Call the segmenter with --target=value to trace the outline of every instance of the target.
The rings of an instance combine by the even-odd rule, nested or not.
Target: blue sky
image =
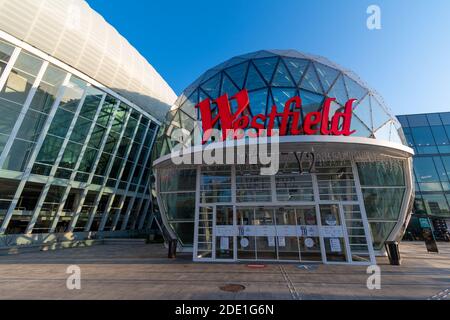
[[[446,0],[370,0],[185,0],[126,0],[88,0],[89,5],[97,11],[140,51],[178,94],[206,70],[236,55],[263,49],[293,49],[324,56],[348,69],[352,70],[383,96],[387,105],[397,114],[450,111],[450,1]],[[382,30],[368,30],[366,26],[367,7],[372,4],[380,5]]]

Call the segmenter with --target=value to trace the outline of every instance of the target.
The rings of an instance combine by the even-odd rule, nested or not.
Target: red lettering
[[[275,127],[275,120],[280,117],[279,135],[283,136],[287,134],[289,125],[291,135],[305,134],[310,135],[315,134],[320,131],[320,135],[341,135],[348,136],[356,132],[354,130],[350,130],[353,106],[356,99],[351,99],[347,101],[343,112],[336,112],[330,120],[330,113],[331,103],[337,99],[333,98],[326,98],[321,111],[311,112],[305,115],[303,124],[301,126],[300,121],[302,102],[301,98],[297,96],[290,98],[285,104],[282,112],[278,112],[277,107],[272,105],[269,115],[259,114],[255,115],[251,118],[249,115],[249,98],[247,90],[245,88],[229,99],[227,94],[222,95],[212,102],[208,98],[201,102],[196,106],[200,111],[202,122],[202,128],[204,133],[203,144],[211,138],[211,130],[219,121],[222,132],[222,139],[226,141],[227,135],[236,139],[240,137],[240,134],[236,135],[235,131],[244,132],[250,127],[255,130],[258,134],[262,134],[263,130],[267,127],[268,136],[272,136],[272,131]],[[237,111],[233,113],[230,106],[230,100],[236,100],[237,106]],[[217,104],[218,114],[213,117],[211,107],[212,103]]]
[[[305,116],[303,128],[305,134],[310,135],[316,134],[318,130],[314,127],[319,124],[321,120],[321,113],[319,112],[310,112]]]

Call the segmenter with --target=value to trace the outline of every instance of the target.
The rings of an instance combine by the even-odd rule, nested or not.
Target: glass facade
[[[354,74],[321,57],[303,54],[295,51],[264,50],[233,58],[207,71],[183,92],[167,116],[156,142],[154,154],[158,199],[164,223],[180,241],[183,248],[192,249],[194,260],[203,261],[226,260],[320,261],[326,263],[365,263],[374,261],[374,252],[382,252],[386,240],[397,240],[402,233],[412,195],[411,154],[399,122],[389,111],[378,94],[371,90]],[[291,138],[280,141],[278,173],[271,175],[262,175],[260,165],[253,162],[218,164],[199,163],[192,165],[175,166],[167,155],[176,148],[197,146],[185,152],[201,153],[202,120],[197,104],[206,99],[214,100],[227,93],[232,113],[236,111],[236,101],[230,98],[243,89],[248,91],[250,108],[243,113],[251,118],[259,114],[268,115],[274,106],[281,113],[290,97],[299,96],[302,102],[299,122],[304,123],[306,113],[316,111],[321,112],[325,98],[334,98],[329,113],[342,112],[348,99],[356,99],[352,112],[351,130],[356,130],[350,138],[344,137],[334,145],[321,137],[312,140]],[[313,158],[306,161],[299,159],[299,154],[311,150]],[[181,139],[172,133],[178,129],[193,139]],[[211,103],[212,119],[218,115],[217,104]],[[212,120],[214,127],[220,130],[220,121]],[[306,173],[303,169],[313,164]]]
[[[0,234],[28,234],[62,232],[135,230],[145,228],[149,217],[148,213],[151,202],[150,183],[152,146],[160,124],[152,116],[141,111],[117,95],[94,85],[65,70],[63,65],[55,65],[21,48],[0,40],[0,130]]]
[[[420,218],[430,219],[434,228],[435,235],[439,240],[443,237],[448,228],[450,220],[450,112],[440,113],[405,115],[397,116],[402,125],[409,146],[415,150],[414,163],[415,187],[416,191],[413,214],[408,231],[408,238],[421,238],[421,233]]]

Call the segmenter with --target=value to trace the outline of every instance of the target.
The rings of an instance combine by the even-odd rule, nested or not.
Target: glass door
[[[326,262],[349,262],[349,254],[348,237],[346,236],[345,223],[342,214],[342,209],[340,204],[319,204],[320,211],[321,235],[323,239]]]
[[[198,213],[198,221],[197,234],[194,240],[194,260],[213,260],[213,247],[214,243],[213,232],[213,219],[215,210],[215,206],[200,206]]]
[[[213,221],[214,223],[214,231],[215,253],[214,258],[217,260],[235,260],[235,239],[237,234],[236,230],[236,226],[234,222],[234,213],[233,206],[215,206],[215,212]]]

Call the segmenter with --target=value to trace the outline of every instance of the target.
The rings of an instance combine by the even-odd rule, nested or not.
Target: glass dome
[[[283,110],[284,103],[293,96],[300,96],[302,100],[302,116],[309,112],[321,110],[325,98],[329,97],[337,99],[331,105],[330,114],[343,109],[346,102],[350,99],[357,99],[353,106],[353,113],[351,129],[357,131],[352,135],[390,141],[406,145],[403,133],[400,124],[385,105],[381,97],[364,83],[352,72],[341,67],[322,57],[302,53],[292,50],[263,50],[235,57],[207,71],[201,76],[182,93],[171,110],[167,115],[165,124],[159,134],[155,151],[156,157],[168,154],[178,142],[170,137],[174,129],[179,128],[190,135],[201,134],[200,114],[196,106],[199,102],[209,98],[213,100],[226,93],[230,97],[245,88],[249,95],[251,115],[262,114],[268,114],[273,106]],[[217,106],[213,105],[212,113],[217,112]]]

